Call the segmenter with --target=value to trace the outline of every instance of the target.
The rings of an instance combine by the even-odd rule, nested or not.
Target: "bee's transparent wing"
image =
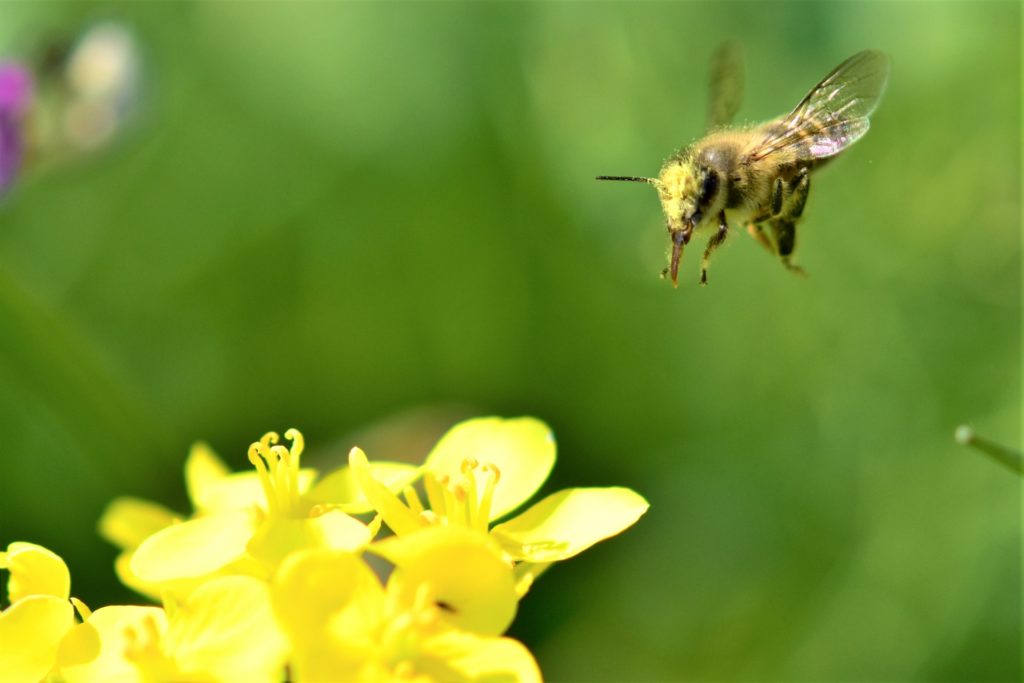
[[[738,41],[730,39],[719,46],[712,58],[710,76],[709,105],[707,123],[707,131],[730,124],[737,112],[742,101],[744,86],[744,63],[742,49]]]
[[[858,53],[846,60],[815,86],[793,111],[772,127],[772,132],[748,155],[748,159],[757,160],[782,150],[794,150],[798,161],[808,161],[833,156],[853,143],[865,134],[869,127],[869,116],[877,107],[888,80],[890,61],[884,53],[869,50]]]

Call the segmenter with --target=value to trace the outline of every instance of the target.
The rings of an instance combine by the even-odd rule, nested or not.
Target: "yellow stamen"
[[[431,509],[437,514],[443,516],[445,512],[444,484],[432,473],[428,472],[423,475],[424,486]]]
[[[272,514],[278,511],[273,485],[270,479],[270,474],[262,456],[261,450],[266,448],[262,441],[253,443],[248,450],[248,458],[251,464],[256,468],[260,482],[262,488],[267,501],[268,509]]]
[[[287,458],[287,450],[281,446],[273,446],[262,454],[267,463],[270,478],[279,510],[283,511],[287,509],[287,488],[286,469],[282,465],[282,455]]]
[[[478,514],[482,527],[485,531],[489,522],[492,502],[495,488],[500,478],[500,471],[498,467],[492,463],[488,463],[482,467],[488,475],[485,482],[483,494],[481,498],[478,510]]]
[[[466,458],[463,462],[461,468],[462,473],[465,478],[466,504],[466,513],[467,523],[470,528],[478,530],[481,528],[478,511],[478,492],[475,471],[480,464],[473,458]],[[483,530],[486,531],[486,518],[483,522]]]
[[[443,520],[432,510],[425,510],[418,516],[423,520],[429,525],[438,525],[443,523]]]
[[[300,431],[294,428],[289,428],[285,433],[285,438],[292,442],[289,449],[290,460],[290,477],[292,484],[291,488],[292,494],[292,504],[297,507],[299,496],[298,486],[300,457],[304,450],[304,439]]]
[[[411,485],[408,485],[403,488],[402,493],[407,505],[413,513],[419,515],[424,512],[424,508],[415,490]]]
[[[303,438],[297,430],[289,429],[285,434],[292,442],[290,449],[278,444],[279,436],[274,432],[268,432],[250,446],[248,454],[249,459],[256,469],[266,498],[269,512],[276,514],[293,515],[298,512],[300,499],[298,490],[299,458],[303,449]]]
[[[126,658],[133,661],[138,661],[148,657],[159,656],[160,636],[159,629],[155,619],[150,615],[146,615],[138,629],[130,627],[125,630],[125,648],[124,653]]]
[[[465,519],[464,510],[458,501],[456,491],[451,487],[445,486],[442,491],[445,503],[444,515],[448,520],[450,524],[458,524],[465,525]],[[462,495],[464,498],[464,491]]]

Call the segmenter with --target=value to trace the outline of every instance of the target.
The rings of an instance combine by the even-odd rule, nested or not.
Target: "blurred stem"
[[[977,435],[973,429],[966,425],[962,425],[955,431],[955,437],[958,443],[969,446],[989,456],[993,459],[1019,474],[1024,474],[1024,456],[1021,452]]]
[[[161,446],[163,441],[154,421],[140,408],[141,404],[103,365],[99,356],[85,339],[50,310],[5,267],[0,263],[0,350],[3,354],[2,363],[26,393],[35,396],[51,407],[72,436],[105,472],[111,483],[136,480],[141,473],[132,471],[144,467],[148,459],[137,457],[140,452],[151,452]]]

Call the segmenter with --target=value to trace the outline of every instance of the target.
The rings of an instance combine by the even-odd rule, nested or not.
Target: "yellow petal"
[[[302,681],[335,680],[356,680],[361,661],[341,644],[358,642],[363,634],[375,632],[384,614],[384,591],[377,578],[363,560],[349,553],[319,549],[298,552],[288,557],[282,565],[272,587],[272,601],[278,622],[289,638],[292,646],[292,672],[294,679]]]
[[[173,523],[179,516],[157,503],[132,497],[120,497],[113,500],[106,508],[99,522],[99,533],[107,540],[123,549],[132,549],[136,547],[149,536]]]
[[[195,590],[171,618],[164,642],[167,653],[186,677],[230,681],[279,681],[286,653],[286,640],[278,627],[271,608],[269,588],[265,582],[246,576],[227,576],[209,580]]]
[[[482,637],[460,631],[450,630],[425,642],[417,669],[432,680],[441,681],[500,681],[504,683],[541,683],[541,674],[535,659],[526,647],[517,641],[509,638]]]
[[[360,487],[350,467],[342,467],[322,478],[308,493],[305,500],[311,504],[321,503],[336,505],[349,514],[357,514],[369,512],[375,509]],[[389,462],[374,462],[369,464],[370,475],[392,493],[397,493],[417,479],[421,473],[419,467],[403,463]]]
[[[139,546],[130,562],[130,571],[143,582],[157,583],[179,579],[193,578],[209,574],[238,559],[246,553],[246,546],[254,531],[254,522],[249,512],[224,512],[208,517],[203,517],[170,526],[151,536]]]
[[[543,422],[531,417],[503,419],[496,416],[469,420],[456,425],[442,438],[428,456],[423,468],[441,476],[447,476],[456,481],[460,480],[462,464],[465,459],[472,458],[482,464],[491,463],[499,469],[500,475],[491,505],[490,521],[499,518],[523,504],[536,492],[547,478],[555,463],[556,451],[554,438],[549,428]]]
[[[231,474],[215,482],[211,482],[202,488],[201,493],[197,493],[193,500],[197,510],[204,514],[213,514],[230,511],[246,510],[256,507],[266,510],[268,506],[265,494],[258,475],[253,469],[247,471]],[[298,488],[300,494],[308,490],[317,475],[316,469],[306,468],[298,472]]]
[[[353,448],[349,454],[349,465],[353,476],[366,497],[388,526],[396,534],[405,534],[414,532],[422,528],[424,523],[417,514],[411,510],[393,493],[383,484],[374,477],[366,456],[360,448]]]
[[[185,483],[189,497],[197,511],[205,513],[210,511],[204,509],[203,501],[210,488],[215,485],[230,474],[230,470],[227,466],[205,442],[196,442],[191,448],[185,464]]]
[[[568,559],[596,543],[621,532],[636,522],[649,506],[645,499],[627,487],[566,489],[551,495],[508,522],[495,526],[490,533],[514,559],[542,563]]]
[[[261,567],[254,569],[244,566],[244,558],[226,565],[214,573],[191,578],[187,578],[157,582],[146,582],[134,574],[131,567],[131,563],[134,552],[126,551],[117,557],[114,564],[115,572],[121,583],[157,604],[169,596],[184,597],[190,594],[194,589],[213,576],[231,574],[243,574],[255,576],[260,576],[265,572]]]
[[[485,635],[499,635],[505,631],[514,618],[518,606],[512,567],[503,560],[491,541],[484,535],[460,528],[432,527],[404,536],[387,538],[372,545],[368,549],[395,564],[400,573],[401,586],[407,600],[412,601],[420,584],[429,583],[445,621],[461,629]]]
[[[7,553],[0,553],[0,569],[7,569],[10,573],[8,581],[8,600],[13,604],[26,597],[33,595],[48,595],[67,600],[70,593],[70,576],[67,566],[61,558],[51,551],[39,545],[23,542],[13,542],[8,545]]]
[[[69,600],[47,595],[32,595],[19,600],[0,615],[0,681],[39,681],[55,666],[59,644],[74,624],[73,608]]]
[[[109,606],[95,610],[87,621],[74,627],[61,644],[57,659],[60,675],[67,683],[142,682],[148,680],[145,670],[137,665],[152,660],[154,653],[159,660],[160,640],[168,625],[163,609],[155,607],[129,606]],[[132,648],[143,649],[149,656],[128,658]]]
[[[131,562],[134,552],[132,551],[127,551],[119,554],[114,563],[115,574],[124,585],[156,602],[160,602],[161,590],[160,585],[146,582],[135,575],[131,568]]]
[[[270,517],[261,525],[248,546],[249,553],[272,572],[292,552],[312,548],[323,548],[353,552],[359,550],[369,543],[372,537],[370,530],[365,524],[338,510],[331,510],[319,516],[299,519]]]

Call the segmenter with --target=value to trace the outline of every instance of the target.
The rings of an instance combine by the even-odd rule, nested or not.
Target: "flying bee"
[[[657,178],[626,176],[601,176],[597,179],[651,183],[657,190],[667,224],[672,249],[668,266],[661,275],[669,274],[674,286],[678,286],[678,268],[683,249],[696,231],[707,229],[712,231],[702,258],[700,284],[706,284],[709,257],[727,238],[730,222],[746,225],[751,235],[793,272],[804,272],[791,261],[796,243],[796,225],[804,210],[810,187],[810,173],[861,138],[869,130],[869,117],[878,104],[889,77],[889,57],[878,51],[866,50],[849,57],[818,83],[789,114],[751,128],[728,128],[742,98],[743,66],[738,46],[731,41],[719,48],[712,61],[708,124],[705,137],[667,159]]]

